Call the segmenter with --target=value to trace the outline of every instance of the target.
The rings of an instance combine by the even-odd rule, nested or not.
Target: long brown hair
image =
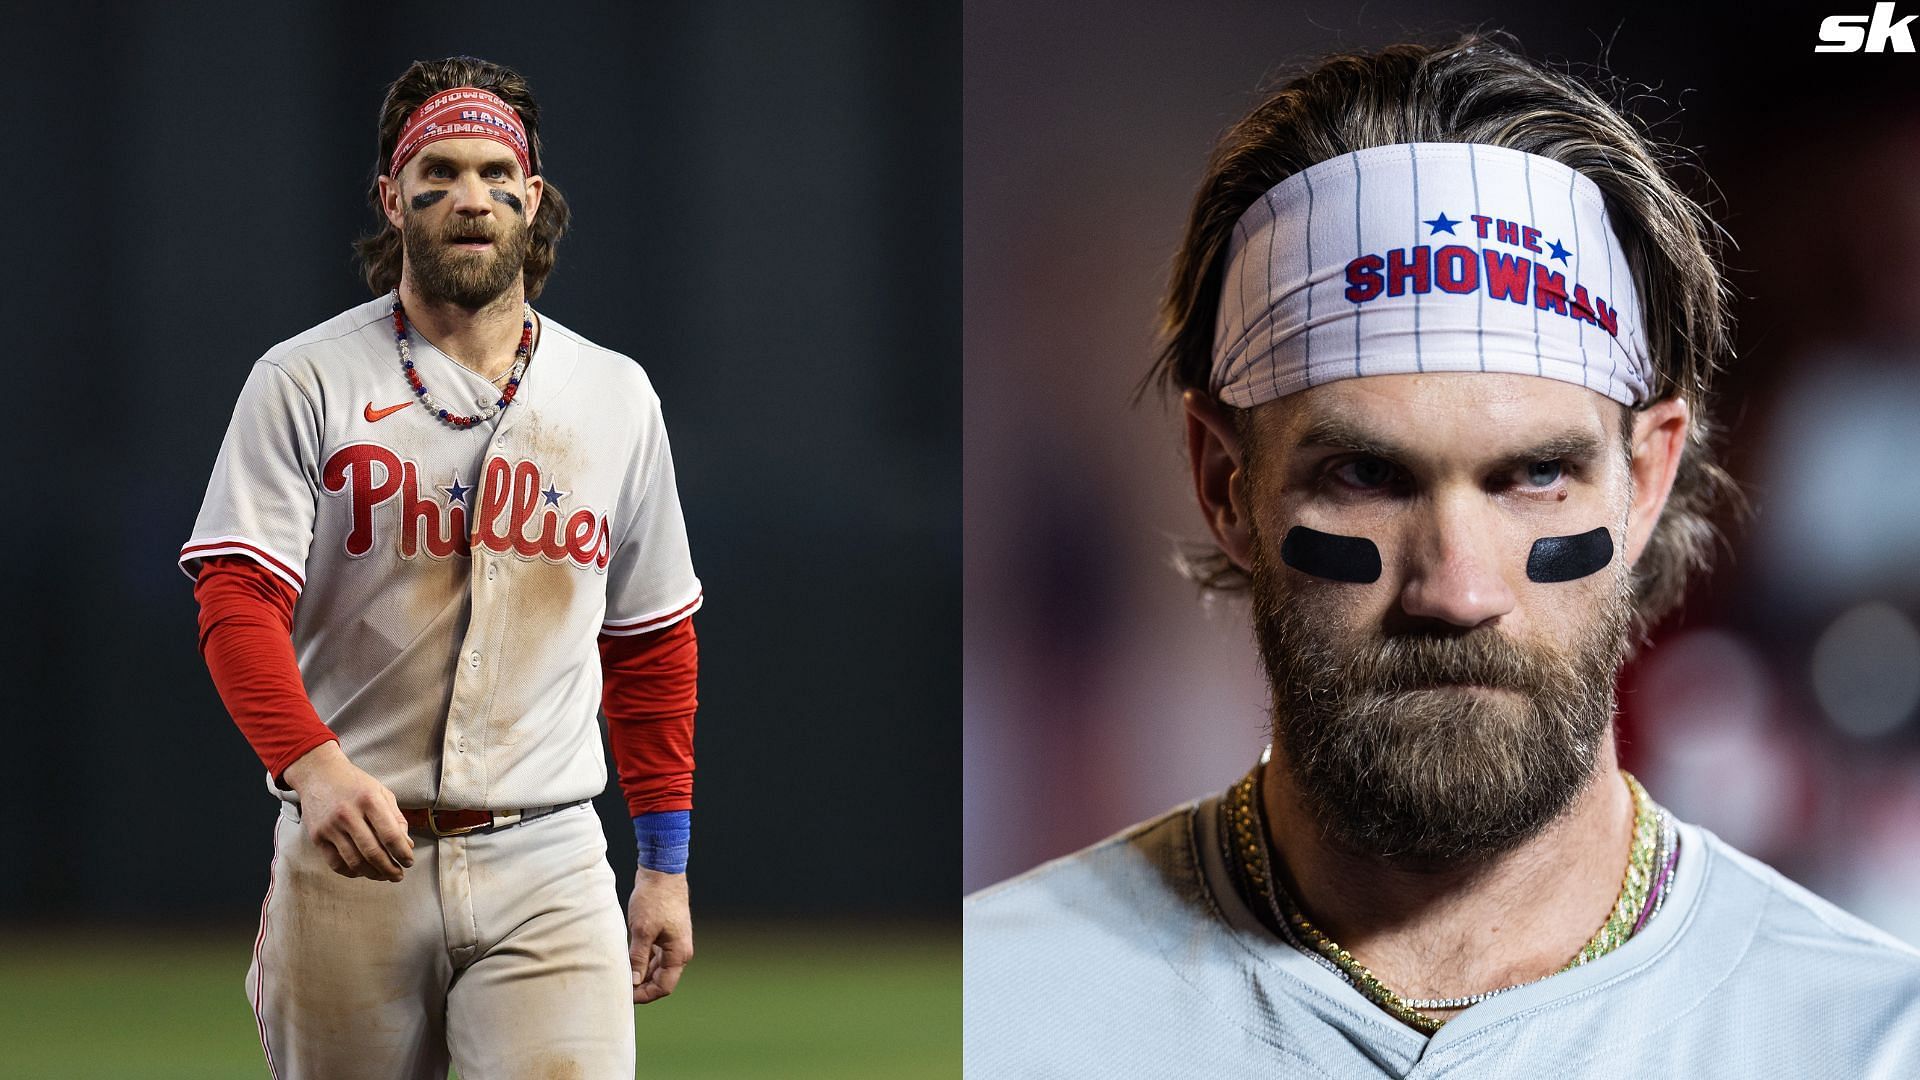
[[[1712,376],[1731,356],[1730,292],[1721,268],[1721,236],[1702,207],[1676,184],[1669,173],[1683,162],[1679,151],[1655,141],[1581,79],[1533,64],[1506,41],[1473,34],[1443,46],[1395,45],[1371,54],[1335,55],[1281,86],[1219,140],[1197,193],[1161,311],[1163,346],[1142,387],[1208,392],[1214,322],[1227,244],[1238,217],[1265,192],[1301,169],[1360,149],[1411,142],[1470,142],[1507,147],[1549,158],[1585,174],[1599,187],[1636,279],[1652,361],[1651,399],[1683,398],[1693,419],[1671,495],[1634,573],[1636,624],[1642,633],[1681,603],[1690,573],[1707,569],[1717,535],[1713,517],[1728,506],[1741,507],[1739,489],[1714,459],[1709,401]],[[1208,588],[1245,589],[1247,577],[1219,551],[1207,547],[1182,559],[1189,575]],[[1244,410],[1235,412],[1244,439]]]
[[[515,109],[524,124],[530,146],[529,159],[530,173],[544,175],[539,108],[523,75],[505,66],[466,55],[415,62],[388,87],[380,114],[378,152],[368,190],[368,200],[378,216],[378,228],[354,242],[363,276],[374,295],[384,294],[399,285],[403,264],[401,233],[386,220],[381,205],[378,178],[385,173],[406,118],[435,93],[466,85],[493,92]],[[547,179],[531,228],[523,278],[527,300],[538,298],[555,264],[556,246],[570,219],[570,209],[558,188]]]

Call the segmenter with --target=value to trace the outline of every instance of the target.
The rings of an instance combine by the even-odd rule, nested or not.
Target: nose
[[[1472,628],[1512,612],[1516,599],[1503,564],[1504,545],[1499,542],[1498,531],[1487,512],[1474,508],[1472,496],[1446,500],[1436,499],[1428,521],[1422,526],[1423,538],[1416,540],[1410,553],[1399,604],[1408,616],[1444,621],[1462,628]]]
[[[464,172],[453,182],[451,194],[452,208],[456,213],[475,215],[491,212],[490,198],[486,185],[479,176],[471,172]]]

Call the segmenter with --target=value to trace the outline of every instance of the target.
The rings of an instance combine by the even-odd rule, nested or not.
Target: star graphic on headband
[[[550,483],[549,488],[541,493],[550,505],[558,506],[562,498],[569,493],[558,490],[556,485]]]
[[[1436,235],[1442,232],[1454,236],[1454,227],[1461,222],[1457,220],[1449,219],[1443,211],[1434,219],[1424,221],[1430,228],[1430,235]]]
[[[447,493],[450,505],[455,502],[465,503],[471,488],[460,484],[457,473],[454,473],[453,484],[441,488]]]
[[[1573,253],[1561,245],[1559,241],[1555,240],[1550,243],[1550,254],[1552,258],[1557,259],[1565,263],[1568,256]]]

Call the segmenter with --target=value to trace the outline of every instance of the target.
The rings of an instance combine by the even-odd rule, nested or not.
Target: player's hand
[[[694,954],[686,874],[660,873],[642,867],[638,868],[629,907],[630,953],[634,1002],[645,1004],[662,998],[674,991],[683,970]]]
[[[344,876],[398,882],[414,861],[413,844],[394,795],[377,780],[351,763],[337,743],[330,741],[297,759],[281,776],[300,796],[301,821],[308,840],[321,850],[334,871]]]

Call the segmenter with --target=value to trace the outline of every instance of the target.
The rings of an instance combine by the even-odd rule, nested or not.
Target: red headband
[[[529,160],[529,143],[520,116],[505,102],[492,92],[472,87],[459,87],[433,95],[410,115],[402,128],[391,159],[389,174],[396,177],[410,159],[426,144],[443,138],[476,137],[492,139],[512,149],[524,175],[532,175]]]

